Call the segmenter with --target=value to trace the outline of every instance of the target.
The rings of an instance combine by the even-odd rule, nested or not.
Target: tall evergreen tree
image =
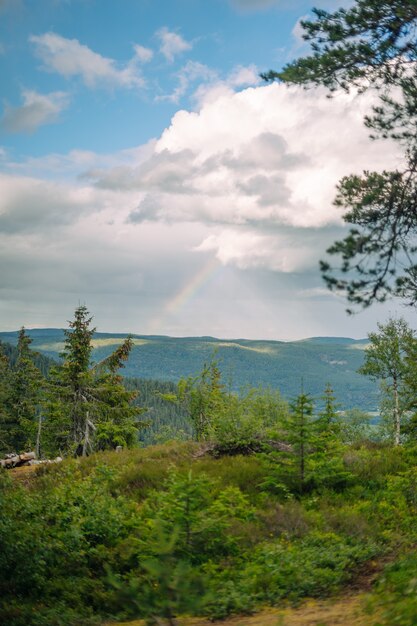
[[[69,323],[69,328],[65,332],[65,348],[61,355],[63,364],[51,371],[50,400],[48,409],[49,447],[55,451],[60,450],[84,456],[97,449],[113,448],[119,445],[132,445],[136,442],[138,429],[141,425],[137,420],[137,416],[141,413],[141,409],[131,404],[137,393],[126,390],[117,372],[127,358],[133,346],[130,336],[107,358],[99,364],[93,364],[91,358],[93,347],[92,340],[95,330],[91,325],[92,318],[85,306],[79,306],[75,312],[74,320]]]

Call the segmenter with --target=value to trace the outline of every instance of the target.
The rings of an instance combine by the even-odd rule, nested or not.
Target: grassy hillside
[[[199,445],[191,442],[116,453],[102,453],[83,460],[69,460],[57,465],[41,466],[29,475],[0,472],[0,493],[2,499],[0,569],[0,622],[14,626],[85,626],[144,617],[150,623],[171,625],[170,615],[197,615],[218,620],[235,614],[250,614],[269,606],[284,608],[308,598],[325,599],[349,594],[386,560],[392,561],[375,589],[366,621],[358,622],[369,626],[416,625],[415,581],[416,559],[412,552],[416,539],[416,449],[369,445],[339,450],[344,469],[343,481],[331,481],[297,496],[283,491],[279,470],[286,470],[276,453],[214,458],[199,455]],[[347,621],[332,621],[331,611],[326,617],[313,623],[352,625]],[[272,622],[287,624],[285,611],[281,621]]]
[[[298,394],[302,378],[306,391],[319,398],[327,381],[331,383],[342,408],[360,407],[365,410],[377,410],[377,386],[356,372],[363,360],[363,349],[368,341],[345,338],[321,337],[292,342],[238,340],[221,340],[210,337],[180,338],[134,335],[135,346],[124,371],[125,376],[177,382],[181,377],[194,375],[201,370],[204,363],[216,352],[224,378],[236,389],[246,386],[266,386],[279,389],[284,397],[292,397]],[[63,331],[55,329],[35,329],[27,331],[33,340],[33,348],[46,355],[56,358],[63,347]],[[94,359],[98,361],[105,357],[121,342],[125,335],[119,334],[96,333],[94,341]],[[14,344],[17,340],[17,332],[4,333],[0,334],[0,340]]]

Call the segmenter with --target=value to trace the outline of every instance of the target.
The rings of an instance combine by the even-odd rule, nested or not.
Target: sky
[[[313,336],[332,335],[362,338],[391,315],[404,315],[412,324],[414,314],[393,301],[347,317],[345,300],[327,291],[317,268],[331,242],[345,234],[341,211],[332,205],[338,179],[349,173],[395,167],[401,159],[395,147],[370,141],[362,120],[374,96],[338,93],[330,100],[325,90],[263,83],[259,72],[280,68],[309,50],[301,35],[300,19],[312,14],[309,0],[0,0],[0,291],[0,329],[66,326],[78,304],[86,304],[99,331],[182,336],[291,340]],[[313,6],[331,10],[341,5],[334,0],[317,0]]]

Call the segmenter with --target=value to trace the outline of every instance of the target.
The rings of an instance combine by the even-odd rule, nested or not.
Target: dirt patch
[[[216,624],[223,626],[368,626],[372,623],[369,615],[363,613],[364,593],[343,598],[320,601],[311,600],[307,601],[297,608],[289,608],[283,609],[275,608],[262,611],[252,616],[237,616],[218,622],[212,622],[206,619],[190,618],[177,619],[178,626],[212,626]],[[140,620],[129,622],[108,624],[105,626],[144,626],[145,622]]]
[[[17,467],[6,471],[14,480],[18,482],[25,483],[34,478],[36,471],[39,466],[37,465],[29,465],[27,466]]]

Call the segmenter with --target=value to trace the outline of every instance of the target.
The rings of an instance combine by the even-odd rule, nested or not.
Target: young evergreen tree
[[[311,397],[302,390],[298,396],[290,403],[290,411],[288,416],[284,422],[285,436],[286,441],[291,445],[291,450],[287,455],[285,466],[292,489],[302,495],[305,491],[308,483],[311,478],[310,467],[310,456],[315,450],[317,436],[313,416],[313,402]]]
[[[327,435],[333,433],[337,433],[339,429],[339,418],[337,410],[337,404],[333,389],[329,382],[328,384],[327,382],[322,399],[324,402],[324,406],[322,410],[318,415],[318,419],[315,421],[318,432]]]
[[[133,345],[130,336],[106,359],[97,365],[93,364],[91,358],[93,347],[92,340],[95,329],[91,327],[92,318],[85,306],[79,306],[75,312],[74,320],[69,323],[69,329],[65,331],[65,348],[61,355],[63,364],[51,371],[50,398],[48,410],[49,448],[84,456],[97,449],[113,448],[119,445],[134,445],[137,439],[138,428],[142,426],[137,420],[137,416],[141,413],[141,409],[131,404],[136,395],[135,391],[126,391],[118,371],[128,357]]]

